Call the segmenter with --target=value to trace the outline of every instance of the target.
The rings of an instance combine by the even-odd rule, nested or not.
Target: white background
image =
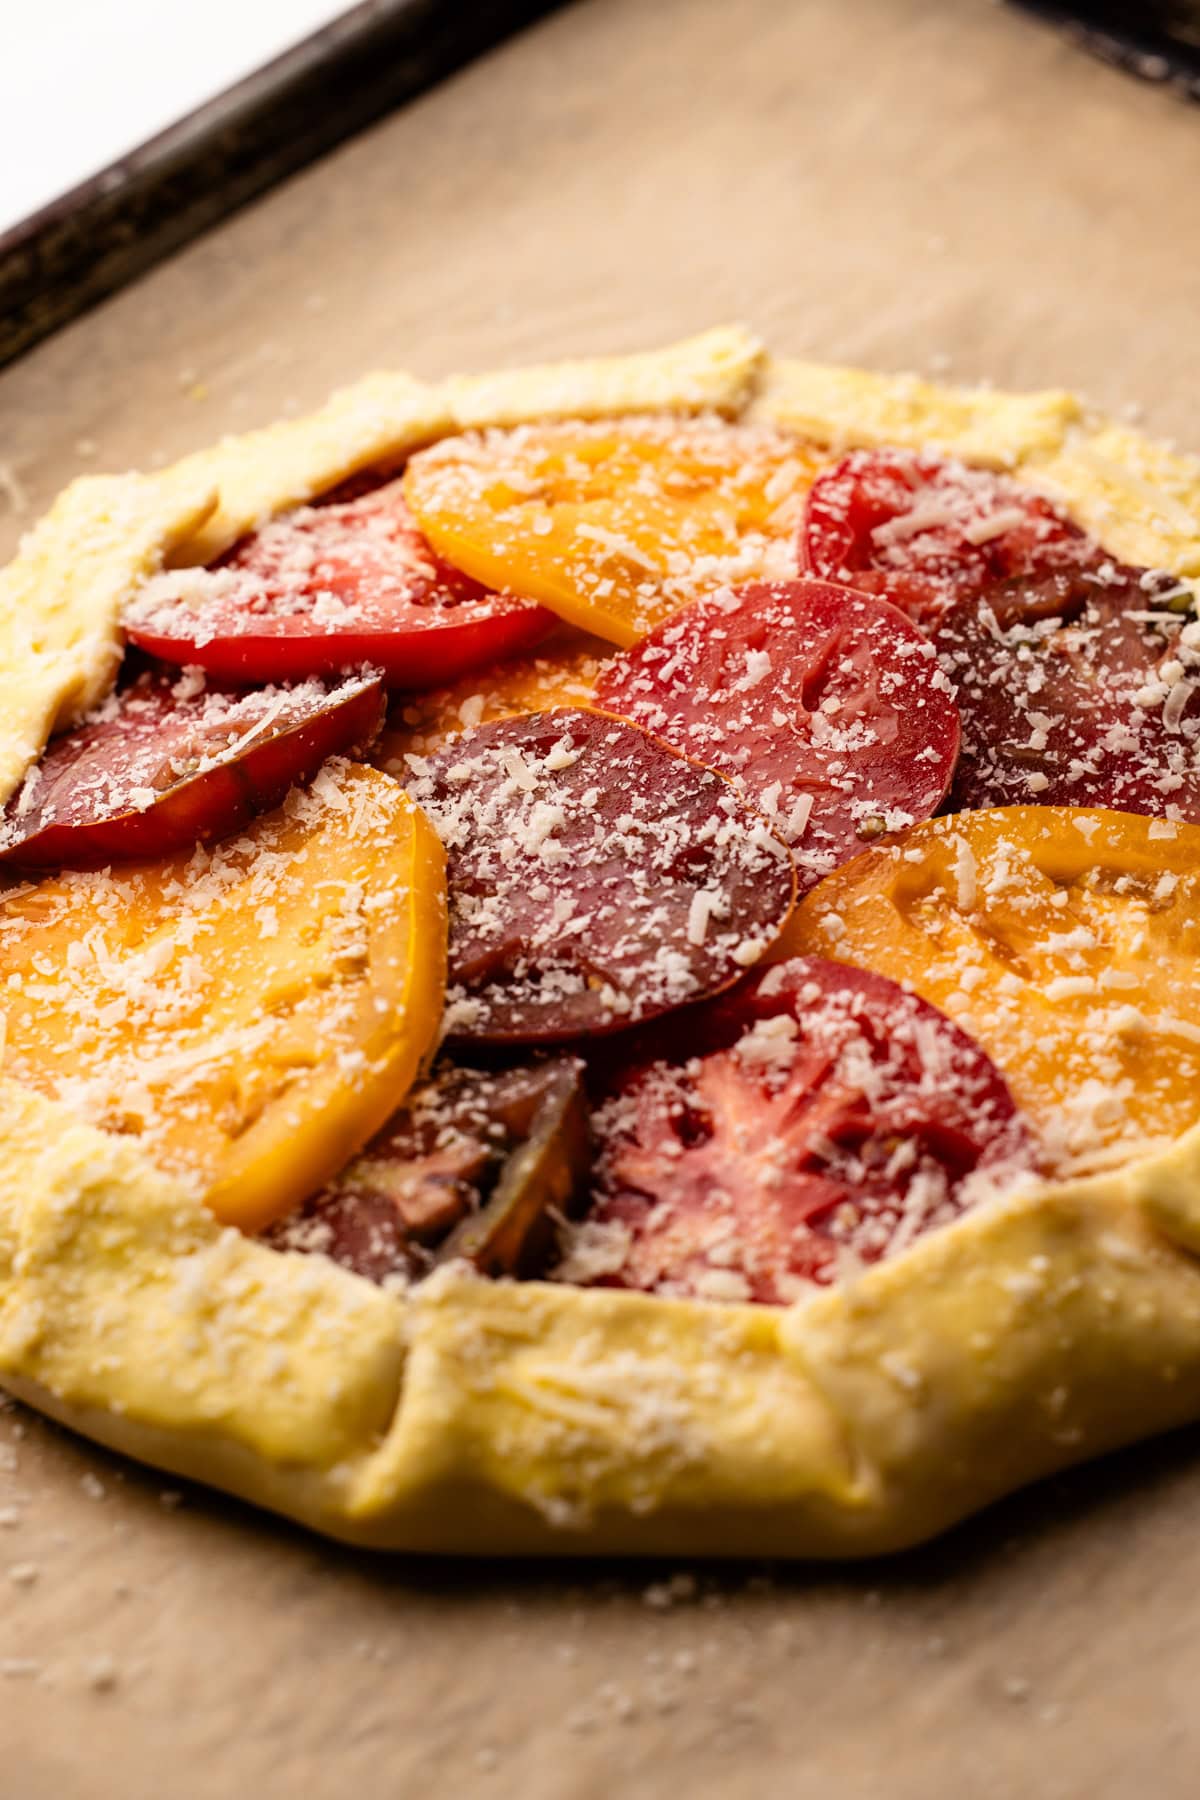
[[[0,232],[172,123],[347,9],[350,0],[0,0]]]

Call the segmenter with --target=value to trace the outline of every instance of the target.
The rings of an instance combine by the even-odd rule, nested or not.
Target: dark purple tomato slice
[[[925,453],[899,449],[855,450],[813,482],[800,535],[800,566],[825,579],[844,582],[890,601],[919,623],[933,622],[956,601],[977,596],[993,583],[1018,578],[1035,581],[1063,572],[1099,566],[1106,558],[1097,544],[1045,499],[1002,476]]]
[[[80,727],[53,741],[6,807],[0,824],[0,861],[28,868],[96,868],[113,861],[162,856],[196,842],[225,837],[281,801],[291,786],[307,781],[329,756],[366,748],[381,727],[385,699],[379,678],[363,676],[246,692],[208,688],[197,671],[175,679],[150,671],[111,696]]]
[[[681,751],[728,775],[794,849],[802,892],[881,835],[932,816],[945,798],[959,750],[959,721],[950,689],[923,634],[892,606],[844,587],[803,580],[750,586],[700,599],[608,665],[596,689],[597,704],[634,721]]]
[[[475,668],[534,647],[557,622],[553,613],[514,595],[492,593],[438,558],[413,523],[398,480],[349,498],[298,509],[266,524],[209,570],[183,570],[154,579],[125,619],[128,636],[145,651],[168,662],[203,667],[221,680],[246,683],[300,679],[365,666],[379,670],[390,688],[421,689],[446,683]]]
[[[938,1010],[880,975],[821,959],[799,958],[769,968],[727,994],[649,1029],[645,1055],[616,1075],[593,1119],[599,1145],[593,1208],[582,1224],[566,1232],[567,1253],[557,1277],[702,1298],[785,1303],[862,1265],[899,1252],[919,1234],[949,1222],[976,1200],[1032,1165],[1032,1146],[1002,1076],[979,1046]]]
[[[1200,822],[1200,649],[1191,643],[1200,633],[1162,599],[1179,593],[1172,578],[1110,563],[1097,573],[1081,572],[1032,585],[1017,581],[994,587],[983,598],[960,601],[945,614],[933,637],[941,667],[953,684],[963,722],[962,750],[951,796],[955,811],[1025,803],[1102,807]]]
[[[753,963],[778,935],[793,905],[796,875],[787,848],[742,802],[730,784],[621,720],[590,711],[559,709],[493,723],[455,738],[428,759],[410,756],[409,792],[433,822],[447,851],[450,921],[447,1035],[458,1040],[553,1042],[628,1026],[726,986]]]
[[[418,1087],[388,1124],[328,1188],[269,1230],[265,1237],[277,1248],[321,1253],[375,1282],[415,1279],[439,1263],[462,1258],[490,1275],[537,1273],[553,1250],[556,1220],[572,1210],[590,1166],[588,1115],[579,1062],[566,1056],[499,1071],[449,1067]]]

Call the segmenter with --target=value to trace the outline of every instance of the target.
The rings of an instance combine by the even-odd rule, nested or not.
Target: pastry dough
[[[1011,395],[988,389],[960,389],[937,386],[914,375],[897,376],[780,358],[770,364],[753,416],[837,449],[893,445],[919,449],[929,446],[983,466],[1007,470],[1057,452],[1067,432],[1082,416],[1081,403],[1072,394],[1057,390]]]
[[[216,484],[202,468],[182,472],[174,484],[136,475],[83,478],[70,485],[22,544],[15,560],[0,575],[0,806],[13,794],[54,730],[66,728],[104,697],[114,680],[121,653],[119,619],[138,582],[156,571],[171,548],[199,527],[216,505]]]
[[[687,1302],[625,1292],[488,1280],[449,1270],[401,1297],[316,1258],[280,1253],[223,1227],[128,1142],[96,1131],[42,1096],[0,1080],[0,1380],[20,1397],[84,1433],[162,1468],[210,1482],[348,1541],[417,1550],[846,1556],[916,1543],[1021,1482],[1200,1413],[1200,1125],[1164,1153],[1092,1179],[1026,1189],[983,1205],[854,1280],[785,1309]],[[37,660],[41,711],[3,740],[10,788],[37,752],[40,733],[98,695],[113,666],[113,623],[120,600],[162,556],[203,561],[257,519],[360,468],[462,425],[640,410],[754,412],[829,443],[928,442],[1054,490],[1117,551],[1200,573],[1200,467],[1083,410],[1068,394],[1005,397],[804,364],[765,365],[747,334],[718,331],[668,353],[422,386],[402,377],[372,377],[317,415],[203,452],[157,478],[127,477],[103,487],[103,506],[140,526],[111,534],[74,591],[59,681]],[[5,579],[0,624],[6,654],[21,657],[15,595],[38,632],[55,630],[64,579],[79,559],[77,531],[102,498],[70,489]]]

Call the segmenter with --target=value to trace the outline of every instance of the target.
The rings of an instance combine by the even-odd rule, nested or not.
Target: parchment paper
[[[641,347],[737,316],[792,352],[1010,385],[1067,384],[1198,448],[1196,342],[1200,304],[1200,118],[1168,95],[1101,67],[1026,18],[980,0],[582,0],[331,157],[46,345],[0,378],[0,555],[68,477],[82,469],[156,464],[217,436],[308,405],[372,365],[402,364],[429,375],[557,354]],[[783,1795],[798,1800],[1192,1797],[1199,1779],[1200,1432],[1132,1452],[1004,1505],[922,1554],[848,1573],[420,1565],[355,1557],[195,1490],[184,1495],[13,1410],[0,1416],[0,1794],[9,1800],[523,1796],[522,1800]]]

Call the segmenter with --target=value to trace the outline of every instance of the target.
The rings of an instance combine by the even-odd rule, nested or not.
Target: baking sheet
[[[1143,0],[1015,0],[1033,13],[1061,26],[1083,48],[1131,74],[1150,81],[1169,84],[1182,97],[1200,101],[1200,9],[1195,0],[1158,0],[1158,4],[1147,4]]]
[[[11,478],[0,499],[0,554],[66,479],[83,469],[158,463],[217,436],[304,407],[373,364],[408,364],[425,375],[573,352],[641,347],[736,316],[798,353],[1010,385],[1071,384],[1193,447],[1200,264],[1192,244],[1200,149],[1195,111],[1094,61],[1014,10],[954,0],[741,0],[578,0],[254,205],[0,375],[0,440]],[[227,1800],[227,1796],[577,1800],[787,1796],[789,1800],[1124,1800],[1134,1792],[1191,1800],[1200,1763],[1200,1660],[1191,1599],[1200,1582],[1200,1432],[1137,1449],[1016,1498],[921,1553],[855,1571],[465,1566],[360,1557],[113,1460],[16,1411],[1,1417],[0,1534],[0,1793],[21,1800]]]
[[[0,233],[0,367],[214,223],[401,102],[406,101],[512,32],[550,10],[555,0],[417,0],[361,0],[323,27],[33,215]]]

